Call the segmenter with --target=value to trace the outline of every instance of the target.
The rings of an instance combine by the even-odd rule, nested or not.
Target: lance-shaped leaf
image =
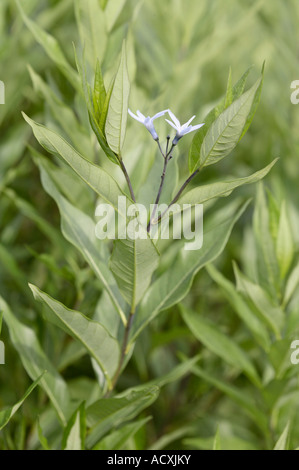
[[[190,289],[195,275],[199,270],[219,256],[223,250],[228,240],[230,234],[235,223],[245,210],[248,204],[246,203],[232,216],[230,207],[227,208],[227,213],[222,213],[220,222],[217,218],[210,225],[205,228],[203,246],[196,254],[191,251],[180,250],[172,266],[153,283],[146,293],[140,305],[137,315],[133,324],[131,342],[134,342],[136,338],[145,327],[162,311],[170,307],[183,299]]]
[[[100,63],[101,62],[97,61],[95,77],[94,81],[93,102],[94,106],[94,110],[97,121],[98,122],[100,121],[101,113],[102,113],[104,109],[105,103],[107,97],[107,93],[105,87],[102,73]]]
[[[211,322],[198,313],[182,305],[180,305],[182,315],[186,323],[197,339],[207,347],[207,348],[226,362],[236,368],[244,372],[252,381],[255,385],[260,386],[261,382],[256,370],[253,364],[249,358],[239,345],[230,337],[220,331],[218,325]]]
[[[203,122],[206,124],[198,130],[193,138],[189,153],[189,168],[190,174],[196,170],[200,153],[200,149],[203,141],[209,129],[212,124],[221,113],[237,99],[241,96],[244,90],[245,84],[250,71],[250,67],[232,88],[231,85],[231,70],[229,75],[226,94],[219,104],[212,109],[204,119]]]
[[[110,100],[108,110],[105,128],[105,132],[108,144],[112,151],[119,156],[120,156],[125,137],[127,119],[129,95],[130,91],[130,85],[127,68],[126,51],[125,43],[123,43],[121,61],[116,75]]]
[[[144,387],[141,391],[130,390],[114,398],[102,399],[94,403],[86,410],[87,424],[91,429],[86,441],[87,448],[91,448],[112,429],[113,429],[138,415],[141,411],[149,406],[157,399],[159,392],[159,387]]]
[[[34,331],[20,322],[13,314],[4,300],[0,296],[0,310],[3,311],[3,318],[8,327],[12,343],[18,352],[25,369],[32,380],[37,380],[45,370],[47,372],[40,380],[40,384],[45,391],[52,402],[55,409],[62,423],[66,425],[70,410],[70,398],[66,383],[56,370],[42,349]]]
[[[44,373],[39,377],[38,377],[28,389],[24,395],[14,406],[10,407],[7,408],[0,411],[0,430],[4,428],[19,409],[27,398],[29,396],[39,383],[44,374]]]
[[[21,6],[21,4],[18,0],[16,2],[22,16],[24,22],[35,38],[36,40],[42,47],[51,60],[56,64],[67,79],[74,87],[75,89],[80,90],[80,82],[78,76],[75,71],[72,67],[68,62],[63,53],[57,40],[51,35],[45,31],[37,24],[28,17]]]
[[[87,80],[86,72],[84,62],[84,54],[79,61],[75,48],[74,50],[77,67],[80,76],[83,93],[85,101],[87,107],[90,124],[95,134],[100,145],[104,151],[107,157],[115,164],[119,164],[119,160],[117,155],[110,148],[107,142],[104,130],[103,123],[106,119],[110,98],[110,92],[107,93],[104,106],[100,118],[100,122],[98,122],[96,110],[94,106],[93,94],[90,86]],[[96,80],[99,78],[98,76]]]
[[[118,196],[125,196],[118,184],[105,170],[87,160],[80,154],[67,142],[63,138],[53,131],[33,121],[23,113],[24,118],[28,122],[32,129],[36,138],[43,147],[49,152],[62,158],[78,175],[82,180],[86,183],[106,202],[112,205],[118,213]],[[126,218],[126,214],[122,213],[119,214]]]
[[[64,431],[62,443],[62,450],[84,450],[85,446],[86,425],[86,421],[85,406],[83,402],[72,416],[69,421]]]
[[[249,176],[226,181],[221,181],[200,186],[194,188],[182,195],[178,200],[178,205],[171,208],[173,215],[182,210],[184,204],[190,204],[192,207],[196,204],[203,204],[212,199],[220,197],[227,197],[237,188],[247,184],[252,184],[257,182],[264,178],[270,171],[278,159],[276,159],[266,167]]]
[[[107,43],[107,37],[104,13],[100,5],[98,0],[85,0],[84,3],[80,0],[75,0],[75,10],[81,41],[84,45],[87,58],[93,69],[97,61],[97,59],[102,60],[104,56]]]
[[[272,330],[276,336],[278,340],[282,337],[280,332],[283,326],[284,322],[284,314],[280,307],[274,304],[273,301],[268,294],[260,285],[256,284],[249,279],[240,271],[234,262],[234,271],[237,283],[238,290],[242,292],[251,302],[255,307],[259,315],[264,321]]]
[[[244,129],[248,127],[249,120],[253,119],[253,108],[256,109],[256,100],[258,95],[259,97],[262,84],[262,76],[251,88],[235,101],[223,112],[217,118],[210,127],[206,135],[203,140],[197,162],[194,166],[195,169],[214,164],[228,155],[235,147],[243,135]]]
[[[133,312],[145,293],[150,284],[152,275],[158,265],[159,255],[156,248],[151,239],[147,237],[146,239],[140,239],[132,240],[128,239],[120,240],[116,240],[114,244],[114,249],[112,254],[110,267],[118,283],[122,295],[131,307],[131,311]]]
[[[96,361],[101,368],[107,380],[108,384],[111,384],[111,379],[117,368],[119,357],[119,346],[116,340],[110,336],[106,329],[99,323],[91,320],[78,311],[70,310],[62,304],[37,288],[37,286],[29,285],[34,295],[35,299],[39,301],[48,307],[45,312],[48,319],[53,323],[61,328],[82,344]]]
[[[114,278],[111,272],[107,266],[106,260],[101,257],[99,242],[96,238],[95,231],[95,224],[91,218],[75,207],[63,197],[56,187],[51,178],[51,167],[46,160],[38,159],[37,163],[40,168],[42,183],[48,194],[53,197],[57,204],[61,215],[62,231],[66,239],[72,243],[82,254],[106,290],[114,306],[125,325],[126,319],[125,314],[122,308],[122,299]]]
[[[219,286],[223,292],[226,298],[240,318],[246,325],[260,345],[267,351],[270,347],[271,343],[267,329],[252,310],[242,297],[240,293],[238,293],[236,287],[227,279],[211,264],[207,266],[207,271],[212,278]]]

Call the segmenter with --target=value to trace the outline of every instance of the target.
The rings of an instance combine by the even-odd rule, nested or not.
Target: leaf
[[[280,289],[280,279],[279,268],[275,251],[274,241],[273,240],[270,231],[270,218],[265,195],[262,183],[259,183],[257,190],[257,196],[254,213],[253,222],[255,236],[258,248],[258,257],[259,283],[262,285],[267,286],[274,298],[279,295]]]
[[[36,123],[23,113],[24,118],[32,128],[35,136],[39,142],[46,150],[54,155],[60,156],[78,175],[83,181],[87,184],[106,202],[112,205],[114,209],[118,212],[118,196],[125,196],[117,183],[106,171],[90,162],[81,155],[69,144],[60,136],[53,131],[37,123]],[[119,212],[125,219],[127,215],[121,212]]]
[[[0,431],[4,428],[19,409],[27,398],[32,392],[40,382],[45,373],[44,371],[33,383],[28,389],[20,401],[19,401],[13,406],[0,411]]]
[[[244,128],[248,125],[248,118],[255,103],[255,98],[260,89],[262,82],[262,77],[251,88],[229,106],[225,111],[220,114],[210,127],[203,141],[198,158],[197,164],[195,168],[201,168],[216,163],[228,155],[235,147],[241,138],[243,133]]]
[[[62,450],[85,450],[86,421],[85,410],[85,406],[83,402],[79,407],[72,416],[69,421],[64,431],[62,443]]]
[[[283,303],[282,305],[285,306],[288,304],[295,292],[299,284],[299,264],[297,264],[289,276],[286,284],[285,293]]]
[[[78,311],[68,309],[62,304],[40,290],[37,287],[30,284],[30,287],[36,300],[48,306],[47,319],[61,328],[82,344],[96,361],[101,368],[107,380],[109,385],[111,385],[111,380],[117,368],[120,353],[118,344],[116,340],[110,336],[108,332],[97,322],[91,320]]]
[[[186,359],[180,364],[173,368],[170,372],[165,374],[161,377],[154,379],[149,382],[147,382],[147,386],[156,386],[160,389],[166,385],[172,383],[177,382],[190,373],[193,368],[199,360],[200,356],[198,355],[190,359]],[[137,386],[133,389],[137,391],[143,389],[144,385]]]
[[[29,65],[28,68],[35,92],[40,94],[49,107],[53,116],[70,139],[73,144],[83,155],[88,156],[93,155],[93,149],[89,133],[80,125],[73,111],[62,101],[33,69]]]
[[[97,276],[100,280],[104,288],[106,289],[113,304],[124,324],[126,324],[126,317],[122,307],[122,301],[120,293],[117,287],[116,282],[107,266],[106,260],[101,256],[99,244],[95,234],[95,224],[92,219],[71,204],[62,196],[53,183],[52,176],[51,167],[46,160],[39,159],[37,161],[41,174],[42,183],[45,190],[53,197],[57,204],[62,218],[62,231],[66,239],[76,247],[82,254]]]
[[[110,32],[113,28],[121,12],[122,11],[127,0],[109,0],[108,2],[104,3],[105,13],[107,25],[108,32]]]
[[[94,94],[93,92],[94,105],[95,115],[98,122],[100,121],[101,113],[103,112],[107,96],[107,95],[102,74],[100,63],[101,62],[97,61],[95,77],[94,84]],[[104,128],[100,126],[102,130]]]
[[[244,389],[240,390],[239,387],[233,385],[229,383],[227,383],[223,380],[216,377],[198,366],[193,366],[193,373],[222,392],[226,395],[243,409],[250,417],[260,428],[263,432],[267,432],[268,428],[268,424],[266,415],[263,411],[259,409],[252,395],[248,391]]]
[[[79,0],[75,0],[75,10],[78,27],[80,35],[81,41],[85,48],[87,58],[93,69],[96,65],[98,59],[102,62],[105,52],[107,44],[107,36],[106,31],[105,16],[98,0],[85,0],[84,3]]]
[[[88,449],[93,448],[97,443],[102,438],[111,430],[127,421],[132,419],[140,413],[144,409],[148,407],[157,399],[159,392],[158,387],[145,387],[141,390],[136,392],[133,390],[129,390],[115,398],[102,399],[96,402],[87,409],[87,424],[91,429],[86,442]]]
[[[289,450],[290,424],[290,422],[288,422],[283,432],[277,442],[274,448],[274,450]]]
[[[280,267],[280,271],[281,279],[284,279],[289,270],[293,260],[294,252],[294,245],[292,233],[292,230],[288,216],[285,202],[283,202],[281,208],[279,221],[278,232],[276,242],[276,253],[278,261]]]
[[[248,357],[235,341],[224,334],[218,329],[217,325],[209,321],[196,312],[182,305],[180,305],[181,312],[184,320],[196,338],[200,341],[212,352],[217,355],[226,362],[239,370],[243,371],[253,383],[259,387],[261,383],[260,379],[254,366]]]
[[[49,57],[57,66],[76,90],[80,90],[80,83],[77,75],[75,71],[68,62],[65,57],[62,51],[58,42],[53,36],[46,32],[38,25],[27,16],[22,8],[19,0],[16,0],[17,5],[22,16],[24,22],[35,38],[37,42],[41,45],[46,53]]]
[[[47,373],[40,380],[40,384],[47,394],[52,402],[55,409],[62,423],[66,425],[70,409],[70,399],[68,390],[66,384],[62,378],[57,372],[42,349],[34,331],[17,320],[17,318],[13,315],[5,301],[0,296],[0,310],[2,310],[4,315],[4,320],[8,327],[12,343],[18,352],[25,369],[32,380],[37,380],[46,369]]]
[[[271,341],[268,333],[262,322],[260,321],[243,299],[241,295],[237,291],[234,285],[228,280],[211,264],[206,267],[209,274],[214,281],[219,285],[223,292],[227,300],[234,309],[237,314],[249,329],[260,345],[265,351],[269,350],[271,343]]]
[[[145,295],[141,303],[137,314],[133,324],[132,331],[131,343],[133,343],[142,330],[162,311],[174,305],[183,299],[190,289],[195,275],[199,270],[219,256],[223,250],[228,240],[230,234],[235,223],[244,211],[247,205],[246,203],[237,213],[232,216],[229,212],[229,207],[227,213],[223,213],[223,220],[215,222],[215,227],[211,222],[211,226],[206,228],[204,235],[205,241],[201,250],[194,255],[194,252],[182,250],[177,254],[174,264],[154,282]]]
[[[119,239],[114,242],[114,249],[111,257],[110,268],[113,273],[123,296],[130,306],[133,313],[136,307],[144,295],[150,284],[153,272],[156,270],[159,260],[159,255],[151,239],[147,237],[146,239],[138,239],[134,240],[126,239]]]
[[[217,106],[212,109],[204,119],[205,125],[198,130],[193,138],[189,153],[189,170],[191,175],[196,169],[198,164],[198,159],[200,154],[200,150],[204,139],[208,131],[212,124],[221,113],[237,99],[241,96],[244,90],[245,84],[250,71],[250,67],[234,86],[231,90],[230,88],[231,84],[231,76],[229,76],[226,94],[224,98],[220,102]]]
[[[104,133],[104,129],[101,122],[98,123],[93,101],[91,98],[92,93],[90,86],[87,81],[86,72],[84,64],[84,54],[79,61],[75,47],[74,50],[77,68],[81,79],[81,83],[83,91],[84,99],[87,107],[90,124],[92,129],[95,134],[100,145],[103,150],[108,158],[115,164],[119,164],[119,160],[117,156],[110,148],[107,143],[106,137]],[[102,112],[101,119],[104,120],[106,119],[106,101],[105,104],[104,109]],[[109,90],[106,97],[106,100],[110,99]],[[107,102],[107,109],[110,103]]]
[[[275,334],[277,339],[281,339],[281,334],[280,332],[283,326],[284,322],[284,315],[282,311],[279,306],[274,305],[272,299],[268,295],[262,288],[261,286],[252,282],[240,271],[234,262],[234,269],[237,285],[238,290],[245,294],[256,308],[259,313],[260,318],[262,318],[266,324],[270,327]]]
[[[226,197],[230,195],[233,191],[235,189],[243,185],[256,183],[266,176],[270,171],[275,164],[277,160],[274,160],[271,164],[249,176],[233,180],[213,183],[200,186],[192,189],[183,195],[179,198],[178,203],[181,207],[185,204],[189,204],[192,206],[196,204],[203,204],[208,201],[215,198],[220,197]],[[177,209],[172,208],[174,214],[175,214],[182,209],[175,210]]]
[[[123,450],[126,446],[127,441],[133,438],[136,433],[152,418],[148,417],[143,419],[142,419],[132,423],[122,426],[117,430],[111,433],[104,438],[99,441],[99,443],[94,446],[93,450]]]
[[[213,446],[213,450],[221,450],[221,444],[219,428],[218,426],[214,440]]]
[[[128,105],[130,89],[130,85],[127,68],[126,50],[125,41],[122,48],[122,54],[120,64],[115,79],[110,99],[105,127],[105,132],[108,144],[111,149],[116,155],[120,156],[125,137],[128,109]]]

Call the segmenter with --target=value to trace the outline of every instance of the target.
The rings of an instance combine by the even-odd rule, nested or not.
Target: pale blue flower
[[[171,118],[173,122],[172,122],[167,119],[166,120],[176,131],[176,135],[173,141],[173,145],[176,145],[180,139],[181,138],[185,135],[200,128],[204,125],[204,123],[193,126],[189,124],[194,120],[195,116],[196,118],[195,114],[189,121],[182,125],[181,126],[180,122],[173,113],[169,110],[168,109],[168,113]]]
[[[128,110],[129,114],[135,119],[139,122],[143,124],[151,134],[153,138],[156,142],[159,138],[157,133],[152,122],[156,119],[162,116],[166,113],[168,112],[168,110],[164,110],[156,114],[152,117],[148,116],[149,117],[145,117],[138,109],[137,111],[137,115],[133,114],[131,110],[129,108]]]

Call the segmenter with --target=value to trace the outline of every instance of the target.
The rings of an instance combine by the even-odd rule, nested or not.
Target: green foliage
[[[297,2],[259,2],[171,0],[63,0],[0,0],[1,76],[6,88],[5,105],[0,105],[0,339],[5,345],[5,365],[0,365],[0,449],[27,450],[260,449],[288,450],[298,448],[298,365],[291,362],[292,342],[299,339],[299,277],[298,239],[299,216],[296,197],[298,177],[298,109],[290,104],[290,77],[296,78],[299,8]],[[157,198],[164,162],[146,128],[128,117],[128,107],[151,116],[163,109],[171,108],[183,123],[196,113],[195,123],[206,123],[195,134],[184,136],[172,152],[160,201],[168,205],[175,199],[171,224],[175,231],[183,204],[204,204],[203,245],[199,251],[185,251],[184,240],[151,240],[146,232],[143,240],[100,240],[96,237],[97,203],[110,204],[125,227],[132,221],[118,201],[121,196],[128,206],[136,202],[149,207]],[[168,130],[163,117],[154,122],[164,152]],[[260,77],[252,63],[260,67],[265,59]]]

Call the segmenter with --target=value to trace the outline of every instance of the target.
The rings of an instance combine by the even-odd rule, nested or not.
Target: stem
[[[122,170],[128,185],[131,197],[134,203],[136,203],[136,201],[132,185],[130,179],[130,178],[127,172],[126,168],[122,159],[121,158],[119,159],[121,167]]]
[[[121,351],[121,354],[117,369],[113,378],[112,382],[112,386],[110,390],[107,394],[106,397],[108,397],[112,391],[114,389],[117,382],[122,369],[127,352],[126,352],[128,344],[129,338],[130,333],[135,313],[135,310],[134,310],[130,312],[130,313],[125,330],[124,335]]]
[[[164,163],[163,172],[161,177],[161,181],[158,192],[155,202],[154,208],[149,222],[147,228],[147,232],[150,232],[151,224],[153,219],[154,219],[159,201],[161,196],[162,191],[165,179],[166,171],[169,160],[167,157],[164,157]]]
[[[167,210],[161,215],[159,217],[155,223],[158,223],[173,204],[175,204],[179,198],[186,187],[191,181],[199,172],[199,169],[198,169],[193,173],[191,174],[181,187],[178,192],[174,198],[168,206]]]
[[[165,180],[167,166],[171,158],[172,158],[171,153],[174,147],[173,143],[169,151],[168,151],[170,136],[168,136],[167,139],[166,151],[164,155],[158,138],[157,142],[158,146],[161,153],[164,159],[164,163],[163,170],[161,177],[161,181],[158,192],[155,202],[153,211],[151,215],[150,220],[147,227],[147,231],[149,234],[151,226],[153,220],[156,213],[157,207],[160,200],[161,195]]]

